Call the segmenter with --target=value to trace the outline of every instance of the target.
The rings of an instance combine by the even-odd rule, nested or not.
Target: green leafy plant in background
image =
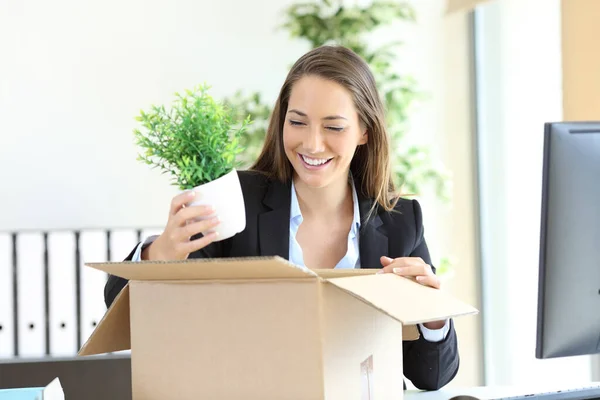
[[[242,166],[249,167],[258,157],[262,148],[268,126],[269,119],[271,112],[271,107],[264,103],[261,94],[257,92],[245,97],[243,90],[238,90],[233,97],[225,99],[225,102],[231,109],[236,110],[238,119],[244,118],[244,116],[251,116],[252,120],[252,125],[250,126],[241,133],[240,141],[244,148],[244,152],[239,155],[239,159]]]
[[[284,23],[278,28],[287,30],[291,38],[307,41],[312,48],[328,44],[338,44],[349,48],[366,60],[374,74],[378,87],[386,108],[387,124],[391,135],[393,148],[392,157],[394,181],[404,194],[421,194],[426,186],[433,188],[438,199],[444,202],[449,202],[449,176],[444,171],[434,167],[427,147],[405,144],[405,136],[409,128],[409,116],[413,105],[426,97],[418,89],[417,84],[412,77],[398,74],[395,64],[398,60],[400,41],[393,41],[377,46],[369,45],[368,36],[377,30],[396,22],[415,22],[415,13],[413,7],[406,2],[380,1],[376,0],[365,6],[351,5],[344,5],[342,1],[316,0],[312,2],[305,2],[293,4],[284,10]],[[240,160],[247,167],[256,159],[263,144],[271,109],[264,102],[259,92],[246,95],[239,90],[234,96],[226,101],[235,106],[240,116],[251,115],[254,122],[252,127],[244,132],[241,139],[246,150]],[[442,258],[438,264],[438,274],[451,274],[453,263],[452,258]]]
[[[141,111],[136,120],[140,122],[142,129],[134,129],[136,144],[144,150],[138,154],[138,160],[171,175],[172,183],[182,190],[187,190],[214,180],[241,166],[241,162],[236,159],[243,149],[241,141],[251,123],[250,114],[240,119],[238,113],[230,106],[216,101],[208,92],[210,88],[206,85],[200,85],[191,90],[186,90],[184,94],[175,93],[175,100],[168,110],[164,105],[151,107],[150,111]]]

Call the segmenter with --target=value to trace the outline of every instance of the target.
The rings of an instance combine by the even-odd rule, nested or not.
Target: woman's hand
[[[379,259],[383,267],[378,273],[394,273],[401,276],[413,278],[423,285],[432,287],[440,290],[441,284],[440,280],[433,272],[431,266],[427,264],[419,257],[403,257],[394,259],[383,256]],[[434,321],[422,324],[429,329],[442,329],[447,321]]]
[[[175,196],[172,201],[169,215],[169,219],[163,232],[152,244],[145,248],[142,254],[142,260],[183,260],[188,258],[189,254],[205,247],[214,241],[217,236],[217,233],[207,233],[202,237],[194,240],[190,240],[191,237],[200,233],[204,233],[218,225],[219,221],[217,216],[211,216],[215,212],[210,206],[194,206],[186,207],[185,205],[194,199],[195,191],[188,191]],[[198,217],[210,217],[212,218],[200,220]]]
[[[388,273],[394,273],[401,276],[410,277],[414,278],[418,282],[426,286],[429,286],[440,290],[440,280],[433,272],[431,266],[427,264],[419,257],[403,257],[394,259],[384,256],[379,259],[383,267],[383,269],[379,272]]]

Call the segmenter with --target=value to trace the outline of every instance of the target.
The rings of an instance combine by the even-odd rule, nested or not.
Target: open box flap
[[[462,315],[476,314],[478,310],[443,291],[421,285],[413,280],[390,273],[370,275],[327,279],[330,283],[384,312],[405,325],[415,325],[419,323],[441,320]]]
[[[379,270],[375,269],[349,269],[344,268],[342,269],[312,269],[311,271],[315,272],[318,276],[324,279],[328,280],[334,278],[355,276],[374,275]]]
[[[316,273],[295,265],[280,257],[227,258],[213,259],[191,259],[179,261],[155,261],[86,263],[91,267],[125,279],[142,281],[149,280],[174,281],[183,280],[215,280],[238,279],[271,279],[316,278]]]
[[[127,284],[119,293],[89,338],[79,351],[77,355],[84,356],[127,350],[131,350],[130,329],[130,304],[129,285]]]

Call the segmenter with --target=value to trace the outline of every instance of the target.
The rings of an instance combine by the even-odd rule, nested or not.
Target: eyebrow
[[[334,120],[341,119],[346,120],[348,119],[344,117],[339,115],[330,115],[332,116],[327,116],[322,119],[325,120]],[[289,109],[288,113],[294,113],[298,115],[303,117],[307,117],[307,114],[298,110],[294,109],[290,110]]]

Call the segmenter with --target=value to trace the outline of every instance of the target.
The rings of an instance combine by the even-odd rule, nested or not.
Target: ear
[[[363,145],[367,143],[368,141],[368,132],[369,131],[365,130],[360,139],[358,144],[361,145]]]

